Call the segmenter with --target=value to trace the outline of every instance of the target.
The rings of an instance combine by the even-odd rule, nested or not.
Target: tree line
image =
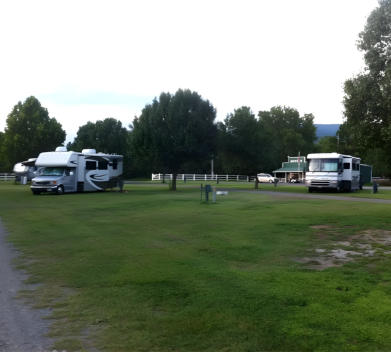
[[[68,149],[80,150],[84,148],[94,148],[101,152],[123,154],[125,159],[125,177],[149,176],[151,172],[179,173],[184,172],[211,172],[210,160],[214,160],[215,173],[245,174],[253,175],[261,171],[270,172],[278,168],[288,155],[305,155],[310,152],[337,152],[360,156],[363,162],[373,165],[375,175],[391,175],[391,0],[380,0],[379,5],[369,16],[364,30],[359,34],[358,49],[363,52],[366,66],[360,74],[347,80],[344,85],[344,121],[335,137],[325,137],[317,141],[313,114],[301,116],[294,107],[276,106],[267,111],[260,111],[256,114],[248,107],[240,107],[227,115],[223,122],[215,122],[216,111],[212,104],[197,93],[189,90],[179,90],[174,94],[162,93],[143,109],[140,115],[127,127],[114,118],[88,123],[80,127],[73,142],[68,144]],[[55,118],[50,118],[48,112],[35,97],[29,97],[23,102],[18,102],[8,116],[5,131],[0,133],[0,171],[9,172],[14,163],[36,156],[43,151],[53,150],[65,141],[65,132]]]
[[[344,82],[344,123],[340,126],[336,137],[327,137],[322,139],[319,144],[320,149],[326,151],[335,150],[341,153],[360,156],[363,161],[373,166],[374,174],[380,176],[391,176],[391,0],[379,0],[379,6],[371,12],[364,29],[359,35],[357,46],[359,50],[363,52],[365,61],[365,66],[362,72]]]
[[[85,148],[92,148],[104,153],[116,153],[124,155],[124,173],[126,177],[149,177],[152,172],[160,172],[176,174],[184,172],[207,173],[211,172],[211,160],[214,160],[214,173],[254,175],[261,171],[272,171],[280,166],[287,155],[305,154],[314,151],[316,135],[312,115],[301,116],[294,108],[277,106],[268,111],[260,111],[257,116],[247,107],[241,107],[228,114],[224,121],[216,122],[216,111],[212,104],[197,93],[189,90],[179,90],[174,94],[164,93],[145,106],[141,113],[128,127],[124,127],[120,121],[112,118],[87,123],[79,128],[75,140],[67,145],[68,150],[80,151]],[[0,135],[1,161],[1,171],[9,171],[15,163],[37,155],[43,151],[53,150],[65,141],[65,132],[55,118],[50,118],[48,112],[35,97],[29,97],[23,103],[19,102],[8,116],[5,132]],[[175,179],[171,187],[175,189]]]

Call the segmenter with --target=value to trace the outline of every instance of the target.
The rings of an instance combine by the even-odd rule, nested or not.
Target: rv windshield
[[[311,172],[337,172],[338,170],[338,163],[339,159],[312,159],[310,160],[309,161],[309,166],[308,170]]]
[[[46,167],[41,170],[41,175],[44,176],[62,176],[64,173],[64,168],[62,167]]]

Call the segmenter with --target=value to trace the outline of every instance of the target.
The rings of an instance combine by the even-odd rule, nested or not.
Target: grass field
[[[125,193],[111,192],[57,196],[49,195],[33,196],[26,186],[0,184],[0,215],[10,233],[10,239],[23,254],[19,264],[31,274],[31,282],[43,283],[36,291],[23,293],[25,297],[37,300],[39,306],[53,307],[53,326],[51,334],[57,338],[56,348],[70,351],[89,350],[93,345],[101,351],[385,351],[391,350],[391,256],[389,249],[391,242],[391,205],[340,201],[273,198],[266,195],[231,192],[214,204],[201,203],[199,189],[188,186],[179,188],[177,192],[168,192],[167,186],[127,185]],[[322,269],[327,253],[341,253],[352,250],[350,260],[342,265]],[[343,263],[337,257],[334,264]]]
[[[381,199],[391,199],[391,189],[387,188],[379,188],[376,194],[372,193],[372,189],[365,189],[355,192],[348,193],[344,192],[339,193],[335,192],[326,192],[322,191],[318,192],[314,192],[324,195],[330,195],[334,196],[339,195],[343,196],[364,198]],[[260,183],[259,186],[259,190],[264,191],[286,192],[293,193],[308,193],[308,188],[301,184],[297,185],[292,185],[280,183],[275,188],[274,184]],[[254,182],[221,182],[218,184],[213,181],[207,181],[202,183],[204,184],[208,183],[215,187],[223,189],[254,190]],[[189,181],[186,183],[179,181],[178,183],[179,187],[200,187],[200,182]],[[152,182],[150,184],[159,185],[159,182]]]

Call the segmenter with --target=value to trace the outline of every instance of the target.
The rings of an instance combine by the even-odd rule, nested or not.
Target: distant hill
[[[336,132],[337,132],[340,126],[340,124],[315,124],[316,129],[316,133],[317,139],[327,136],[336,136]]]

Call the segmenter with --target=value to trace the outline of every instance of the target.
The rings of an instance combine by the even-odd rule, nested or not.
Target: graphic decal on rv
[[[99,183],[105,182],[109,181],[109,177],[106,170],[92,170],[88,172],[87,172],[85,176],[87,182],[94,188],[98,190],[102,190],[103,188],[99,186]]]
[[[89,176],[91,177],[90,178],[94,181],[105,181],[105,177],[106,175],[93,174]]]

